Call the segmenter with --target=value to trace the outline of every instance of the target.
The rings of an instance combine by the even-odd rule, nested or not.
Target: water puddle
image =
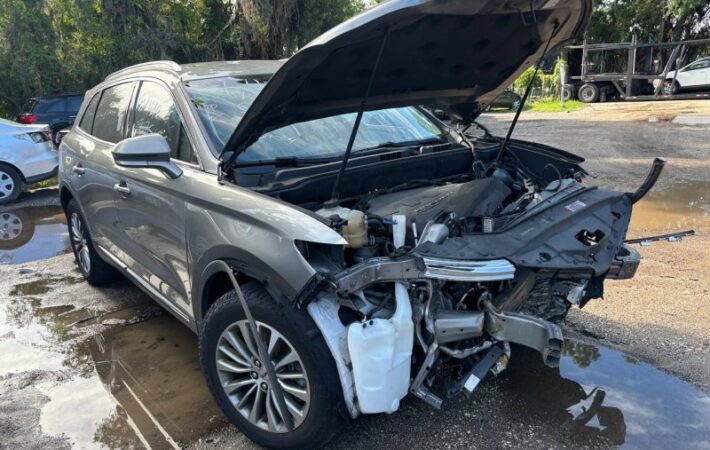
[[[15,264],[48,258],[69,251],[69,240],[65,216],[60,206],[43,206],[39,207],[29,207],[0,212],[0,264]]]
[[[27,371],[42,371],[79,374],[60,383],[39,382],[36,387],[50,400],[41,408],[39,422],[43,433],[52,436],[64,435],[78,448],[179,448],[227,424],[211,397],[203,378],[197,355],[197,340],[194,334],[152,302],[104,313],[68,305],[45,306],[35,297],[10,298],[0,306],[0,377]],[[99,324],[113,325],[86,340],[74,339],[82,327]]]
[[[499,381],[502,388],[501,394],[511,396],[524,413],[544,418],[579,444],[594,446],[604,444],[633,448],[676,448],[681,441],[684,448],[706,448],[710,442],[710,398],[693,386],[631,357],[610,349],[567,339],[559,370],[544,367],[538,354],[516,347],[509,369]]]
[[[664,190],[653,190],[634,206],[630,229],[652,230],[662,232],[678,231],[689,229],[710,228],[710,182],[702,181],[676,184]]]

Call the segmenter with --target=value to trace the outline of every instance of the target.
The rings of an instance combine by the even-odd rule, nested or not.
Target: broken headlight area
[[[538,350],[545,364],[557,366],[564,341],[558,325],[573,304],[582,307],[590,300],[602,296],[605,278],[632,278],[639,261],[638,253],[623,244],[632,208],[632,195],[582,185],[585,173],[570,155],[553,155],[549,149],[512,143],[512,159],[495,166],[477,158],[473,172],[452,182],[430,183],[417,182],[371,191],[336,205],[321,206],[314,211],[347,240],[348,246],[323,246],[301,243],[301,252],[318,274],[299,298],[319,326],[335,358],[351,414],[393,412],[408,392],[438,408],[445,398],[463,392],[472,392],[485,375],[505,370],[512,342]],[[537,152],[537,158],[529,158],[531,152]]]

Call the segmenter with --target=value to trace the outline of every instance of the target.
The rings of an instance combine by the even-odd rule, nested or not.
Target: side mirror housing
[[[169,145],[164,137],[158,134],[147,134],[147,135],[132,137],[119,142],[115,147],[112,152],[113,159],[116,164],[123,167],[144,168],[154,168],[159,170],[166,174],[170,178],[175,179],[182,175],[182,170],[170,160],[171,150]]]

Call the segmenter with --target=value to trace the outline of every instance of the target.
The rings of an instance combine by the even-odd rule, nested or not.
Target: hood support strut
[[[345,172],[360,125],[365,108],[367,100],[369,96],[382,58],[389,33],[389,29],[386,29],[377,55],[367,87],[366,91],[361,101],[357,114],[341,164],[332,189],[331,199],[324,204],[325,207],[332,207],[338,205],[340,194],[340,183]]]
[[[556,34],[559,24],[558,22],[555,22],[554,28],[549,37],[546,43],[542,54],[535,67],[534,73],[529,82],[524,93],[523,97],[512,121],[506,136],[499,150],[496,160],[496,165],[500,166],[503,157],[507,149],[510,139],[518,121],[520,115],[532,90],[533,85],[537,76],[540,66],[546,55],[551,41]],[[524,15],[521,14],[524,24],[525,22]]]

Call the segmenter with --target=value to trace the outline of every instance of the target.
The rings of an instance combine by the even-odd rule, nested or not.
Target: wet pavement
[[[106,313],[67,305],[44,306],[32,294],[43,291],[47,285],[27,283],[17,286],[16,294],[0,307],[0,380],[28,370],[62,374],[61,382],[41,382],[35,387],[48,399],[39,412],[39,426],[45,435],[61,437],[79,448],[177,448],[193,443],[228,425],[210,397],[197,360],[197,339],[186,327],[148,301]],[[470,417],[485,416],[487,427],[505,427],[495,416],[513,410],[518,420],[544,429],[573,446],[606,447],[624,445],[633,448],[669,448],[681,438],[685,448],[706,448],[710,443],[710,398],[693,386],[622,353],[596,345],[568,339],[559,370],[546,368],[537,354],[515,346],[510,367],[501,377],[481,387],[470,399],[460,398],[449,400],[442,411],[434,412],[417,400],[409,399],[397,415],[368,418],[354,422],[332,446],[366,448],[376,444],[401,445],[404,438],[397,431],[401,426],[431,428],[470,425]],[[89,339],[75,339],[84,327],[101,326]],[[484,409],[479,405],[487,399],[493,402]],[[427,416],[427,424],[419,423],[421,415]]]

